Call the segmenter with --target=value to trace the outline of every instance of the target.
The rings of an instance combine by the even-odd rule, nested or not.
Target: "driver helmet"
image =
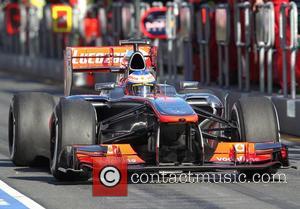
[[[155,83],[155,78],[150,72],[146,70],[141,70],[143,71],[134,71],[128,75],[127,88],[127,90],[130,95],[146,97],[148,96],[152,96],[154,93]]]

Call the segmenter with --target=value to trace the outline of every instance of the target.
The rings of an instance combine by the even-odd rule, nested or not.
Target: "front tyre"
[[[76,100],[68,100],[63,98],[60,101],[55,110],[54,115],[52,118],[52,135],[50,145],[51,159],[50,164],[50,168],[51,172],[56,179],[63,180],[71,180],[83,177],[85,180],[88,176],[77,175],[74,173],[65,173],[59,170],[59,167],[63,167],[65,163],[61,160],[60,156],[61,152],[65,146],[77,144],[78,145],[92,145],[96,143],[96,131],[95,133],[96,125],[96,118],[95,111],[93,107],[90,103],[86,101]]]
[[[233,106],[231,114],[231,120],[237,124],[238,129],[234,136],[237,140],[237,141],[246,142],[262,143],[271,142],[275,143],[279,141],[279,126],[276,109],[271,100],[267,98],[263,97],[246,97],[238,100]],[[241,170],[240,173],[244,173],[248,179],[252,179],[256,173],[261,176],[265,173],[272,174],[277,172],[277,168],[269,168],[262,170],[257,171],[255,170]]]
[[[237,124],[238,128],[237,141],[246,142],[264,143],[265,142],[279,142],[279,125],[277,117],[277,113],[272,101],[267,98],[263,97],[246,97],[238,100],[233,106],[231,114],[231,120]]]

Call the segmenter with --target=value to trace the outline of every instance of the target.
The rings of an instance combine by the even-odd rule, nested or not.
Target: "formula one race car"
[[[234,100],[227,94],[218,94],[212,91],[199,88],[198,82],[181,82],[179,94],[172,85],[157,84],[156,73],[157,49],[145,40],[128,40],[120,42],[120,46],[106,47],[67,47],[65,51],[65,97],[60,98],[57,104],[51,95],[44,93],[21,93],[14,96],[9,110],[9,148],[12,161],[17,165],[23,166],[30,165],[38,160],[40,156],[49,158],[51,172],[58,179],[65,179],[77,175],[88,177],[92,169],[93,160],[100,161],[112,155],[127,156],[129,171],[157,172],[162,171],[174,171],[187,172],[212,171],[225,169],[236,170],[250,175],[256,172],[276,172],[277,169],[288,166],[288,151],[286,146],[280,143],[279,126],[275,107],[269,99],[264,97],[245,97]],[[88,95],[71,95],[73,73],[84,72],[88,73],[105,72],[116,76],[116,82],[110,83],[97,83],[94,89],[100,93]]]

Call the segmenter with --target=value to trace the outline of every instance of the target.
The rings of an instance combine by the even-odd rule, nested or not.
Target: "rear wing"
[[[64,89],[66,97],[71,93],[73,73],[81,72],[92,73],[97,72],[101,72],[124,73],[128,69],[129,65],[129,60],[131,56],[135,51],[139,51],[143,55],[146,67],[152,69],[156,71],[157,49],[158,48],[153,46],[144,44],[145,45],[134,45],[129,43],[128,45],[115,46],[95,47],[67,47],[65,51],[64,58],[64,80],[65,84]]]
[[[102,47],[67,47],[65,53],[65,60],[67,69],[75,73],[78,72],[112,72],[123,73],[128,67],[128,60],[134,51],[134,45],[128,45],[126,46],[118,46],[110,47],[112,46]],[[152,46],[146,45],[148,46],[138,46],[138,51],[141,52],[144,57],[146,66],[150,68],[156,68],[156,64],[157,48]]]

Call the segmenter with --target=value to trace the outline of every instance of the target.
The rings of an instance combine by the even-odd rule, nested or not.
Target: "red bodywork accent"
[[[179,116],[173,116],[163,115],[158,113],[157,115],[158,115],[160,122],[165,123],[179,123],[177,122],[195,123],[198,121],[198,115],[194,114],[196,115]]]
[[[288,154],[287,151],[286,147],[282,147],[281,151],[281,155],[282,159],[287,159]]]
[[[234,162],[236,161],[236,153],[235,148],[233,145],[229,152],[229,159]]]

